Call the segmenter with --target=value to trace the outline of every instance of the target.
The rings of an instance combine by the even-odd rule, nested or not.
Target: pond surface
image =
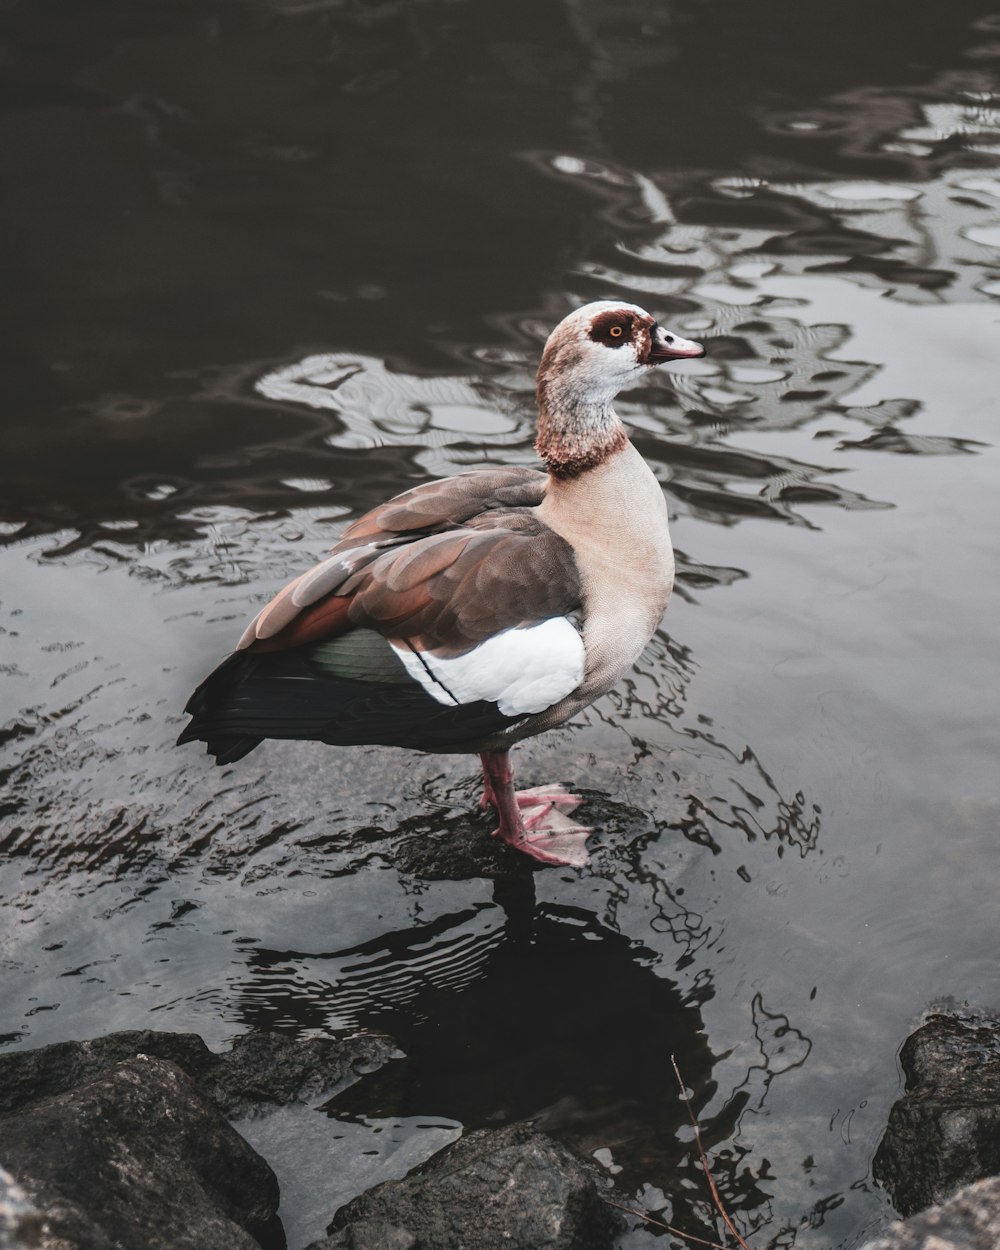
[[[290,1250],[320,1234],[340,1200],[408,1168],[468,1128],[530,1116],[613,1171],[636,1203],[703,1236],[719,1237],[669,1058],[688,1081],[723,1199],[755,1247],[854,1247],[893,1215],[869,1164],[900,1084],[895,1052],[926,1006],[948,998],[1000,1005],[997,923],[998,731],[997,372],[1000,325],[1000,11],[975,0],[919,13],[906,3],[651,0],[485,3],[457,0],[199,0],[148,4],[47,2],[6,5],[6,272],[5,397],[0,418],[0,808],[3,1043],[20,1048],[140,1026],[201,1033],[214,1047],[259,1026],[300,1034],[385,1029],[407,1055],[322,1109],[288,1111],[246,1127],[280,1174]],[[561,779],[587,790],[598,835],[591,869],[430,881],[393,854],[413,838],[480,837],[475,759],[273,742],[221,771],[195,747],[173,748],[186,696],[268,596],[332,544],[346,520],[415,481],[490,462],[533,463],[533,374],[546,333],[573,305],[613,294],[641,303],[675,331],[707,341],[709,357],[662,370],[618,405],[666,490],[680,569],[679,595],[633,676],[574,723],[517,749],[522,783]],[[626,1250],[669,1244],[649,1227],[623,1235]],[[327,1161],[349,1140],[353,1168]]]

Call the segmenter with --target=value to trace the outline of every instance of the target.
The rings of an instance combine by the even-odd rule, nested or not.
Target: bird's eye
[[[612,337],[617,338],[623,334],[623,328],[619,325],[612,325],[609,332]]]

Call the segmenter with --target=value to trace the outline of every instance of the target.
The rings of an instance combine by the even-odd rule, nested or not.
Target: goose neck
[[[572,392],[540,383],[538,388],[539,418],[536,450],[552,476],[557,479],[574,478],[606,462],[628,444],[627,432],[608,399],[586,399]]]

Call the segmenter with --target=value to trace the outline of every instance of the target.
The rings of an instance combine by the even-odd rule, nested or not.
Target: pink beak
[[[703,345],[695,341],[686,339],[655,324],[651,329],[651,344],[646,363],[653,365],[679,359],[691,359],[703,357],[706,353]]]

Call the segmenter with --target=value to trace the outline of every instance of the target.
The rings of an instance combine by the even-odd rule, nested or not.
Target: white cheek
[[[392,644],[411,677],[439,702],[451,706],[483,700],[495,702],[504,715],[512,716],[540,712],[560,701],[582,682],[585,664],[585,653],[581,635],[566,617],[550,619],[529,628],[508,630],[487,640],[462,657],[441,658],[428,652],[417,652],[403,644]]]
[[[630,342],[618,347],[612,347],[590,340],[585,346],[581,359],[574,369],[574,381],[578,380],[589,395],[595,397],[606,391],[608,400],[613,398],[624,382],[630,380],[636,371],[642,368],[636,354],[634,345]]]

